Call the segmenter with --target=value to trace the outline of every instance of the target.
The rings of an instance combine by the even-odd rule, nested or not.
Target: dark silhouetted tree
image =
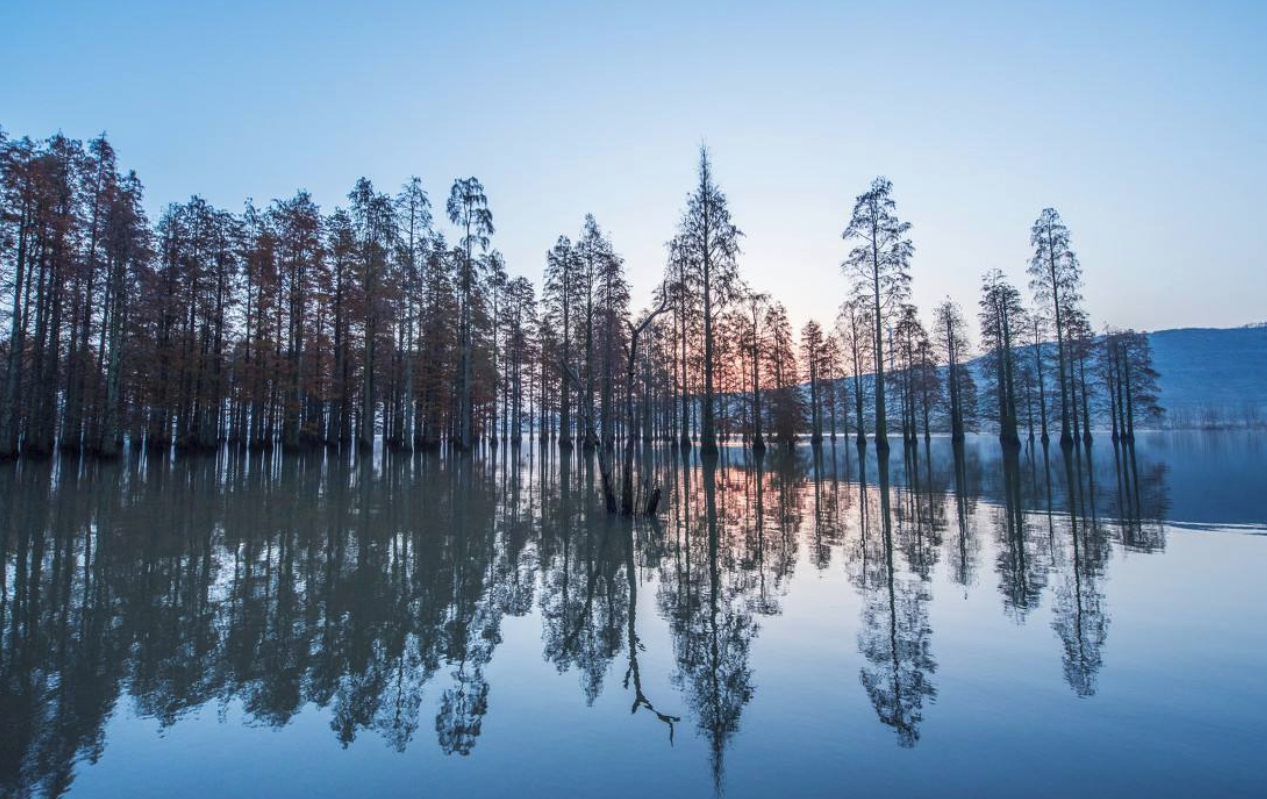
[[[848,225],[842,235],[846,242],[857,241],[842,264],[842,269],[852,282],[855,295],[868,298],[872,324],[875,401],[875,434],[877,449],[888,449],[886,404],[884,330],[909,295],[910,277],[909,267],[914,248],[908,236],[911,224],[898,219],[891,182],[881,177],[874,180],[867,191],[858,196]]]
[[[460,387],[458,393],[457,443],[460,449],[469,450],[473,444],[474,407],[473,402],[473,375],[474,341],[473,304],[478,279],[473,252],[477,246],[481,251],[486,250],[495,231],[492,216],[482,184],[474,177],[455,180],[445,207],[450,221],[463,231],[459,242],[464,256],[460,267],[458,280],[459,296]]]
[[[1031,229],[1031,244],[1035,250],[1029,265],[1030,283],[1037,305],[1050,316],[1057,343],[1057,370],[1061,404],[1061,443],[1063,447],[1073,443],[1071,414],[1076,413],[1071,398],[1073,378],[1066,346],[1072,313],[1081,300],[1081,268],[1077,257],[1071,248],[1071,237],[1068,229],[1055,209],[1045,207]]]

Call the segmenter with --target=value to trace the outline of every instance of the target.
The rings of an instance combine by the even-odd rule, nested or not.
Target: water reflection
[[[861,673],[861,681],[881,722],[895,729],[900,746],[911,748],[919,739],[924,703],[934,701],[937,691],[930,680],[937,667],[931,653],[931,632],[927,608],[932,596],[928,583],[935,555],[930,520],[921,509],[925,503],[919,485],[918,450],[912,449],[906,463],[908,480],[913,477],[910,490],[900,495],[896,514],[892,510],[888,455],[882,453],[877,456],[879,513],[869,513],[866,484],[859,485],[862,514],[862,590],[866,596],[858,645],[867,662]],[[895,548],[902,550],[905,564],[895,561]]]
[[[845,445],[753,456],[733,448],[714,461],[647,446],[642,456],[670,490],[661,519],[635,522],[607,517],[594,503],[596,471],[592,458],[525,446],[474,458],[382,454],[351,463],[324,456],[228,455],[171,461],[136,457],[113,464],[62,461],[3,465],[0,522],[0,754],[0,790],[4,795],[65,794],[81,761],[94,762],[110,747],[105,723],[124,698],[138,715],[171,727],[196,708],[239,702],[250,724],[283,728],[308,706],[323,709],[332,735],[346,748],[369,731],[400,751],[434,742],[445,754],[477,757],[481,733],[497,719],[497,687],[489,677],[508,618],[539,617],[543,659],[576,680],[587,705],[610,691],[624,692],[633,718],[671,746],[686,724],[706,743],[713,783],[725,786],[727,753],[760,686],[754,665],[764,620],[783,614],[797,570],[842,571],[861,599],[856,636],[861,690],[900,747],[915,747],[938,695],[933,587],[962,596],[996,585],[1003,614],[1020,626],[1048,602],[1063,675],[1077,696],[1094,696],[1111,623],[1103,588],[1115,546],[1140,554],[1164,551],[1169,498],[1167,461],[1134,449],[1000,451],[996,443],[936,441],[883,457]],[[672,658],[671,690],[652,695],[645,664]],[[652,641],[669,640],[672,652],[648,652],[646,627],[661,625]],[[435,719],[424,718],[424,693],[437,697]]]

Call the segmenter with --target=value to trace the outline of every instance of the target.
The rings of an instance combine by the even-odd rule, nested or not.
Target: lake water
[[[1085,455],[1038,449],[1005,459],[993,438],[969,439],[959,458],[944,438],[913,454],[896,449],[886,465],[848,444],[770,453],[759,463],[735,446],[711,464],[656,447],[643,458],[666,492],[658,522],[609,519],[595,504],[596,471],[579,452],[570,462],[532,443],[477,457],[386,454],[348,463],[323,454],[129,459],[110,464],[57,461],[0,465],[0,795],[97,797],[532,796],[804,796],[841,794],[1099,796],[1267,796],[1267,477],[1267,438],[1256,434],[1156,434],[1121,452],[1103,438]]]

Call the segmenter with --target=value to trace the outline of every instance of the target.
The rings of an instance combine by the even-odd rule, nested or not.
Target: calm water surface
[[[1267,745],[1267,439],[1249,434],[1153,434],[1123,453],[1101,440],[1088,456],[1036,451],[1005,459],[992,439],[970,440],[959,458],[945,439],[882,463],[845,443],[752,459],[736,447],[711,464],[656,448],[644,460],[667,494],[659,522],[611,520],[596,507],[593,466],[529,444],[474,458],[382,454],[350,464],[325,456],[238,455],[96,464],[63,461],[0,465],[0,795],[97,797],[380,796],[802,796],[883,791],[893,795],[1267,795],[1262,757]]]

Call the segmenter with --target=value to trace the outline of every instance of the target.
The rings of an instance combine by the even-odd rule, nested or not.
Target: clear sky
[[[838,266],[847,248],[840,238],[855,196],[880,173],[893,180],[900,212],[913,223],[915,300],[926,310],[949,294],[975,316],[978,278],[988,268],[1001,267],[1023,286],[1029,226],[1044,206],[1056,206],[1070,227],[1085,270],[1087,304],[1095,322],[1152,329],[1195,325],[1228,326],[1267,320],[1267,151],[1267,1],[1247,2],[659,3],[185,2],[3,0],[0,4],[0,125],[12,135],[88,137],[107,130],[125,167],[139,171],[152,210],[195,193],[231,209],[308,189],[327,211],[339,204],[360,174],[393,193],[409,175],[419,174],[440,209],[454,176],[476,175],[484,182],[510,272],[539,280],[546,250],[560,233],[576,236],[585,212],[593,212],[626,258],[638,301],[644,303],[663,270],[664,249],[692,181],[698,143],[707,142],[745,240],[741,268],[752,284],[784,300],[796,320],[832,320],[847,288]]]

